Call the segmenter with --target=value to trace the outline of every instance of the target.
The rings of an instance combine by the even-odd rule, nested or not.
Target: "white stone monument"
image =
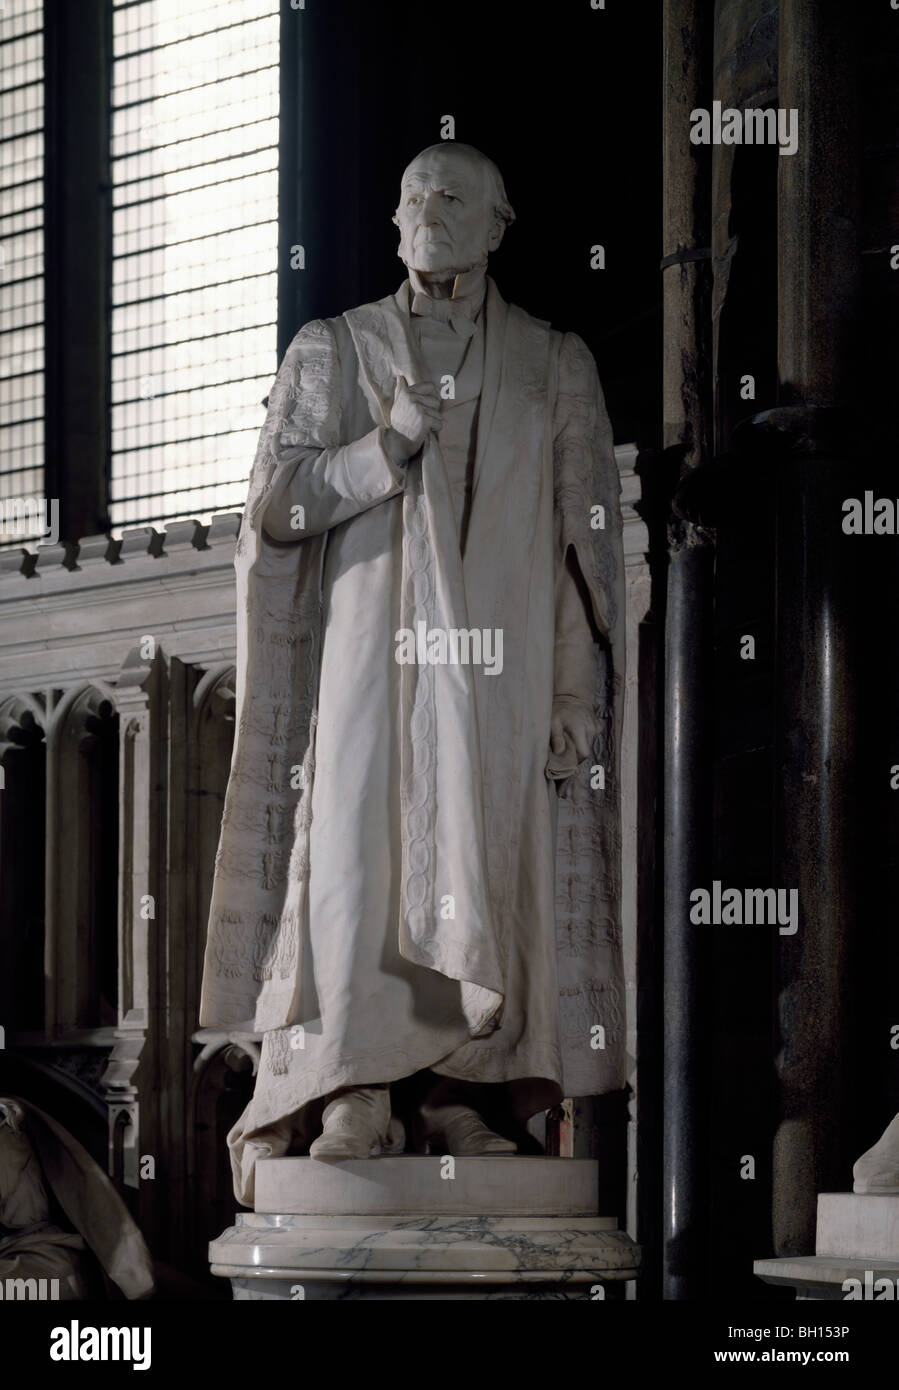
[[[290,345],[269,398],[237,550],[238,599],[237,730],[211,906],[201,1013],[202,1026],[262,1035],[255,1096],[229,1137],[237,1199],[256,1208],[213,1245],[213,1268],[237,1281],[266,1279],[275,1296],[333,1297],[338,1270],[365,1297],[394,1280],[443,1287],[593,1287],[634,1274],[634,1247],[596,1212],[596,1165],[534,1156],[526,1123],[564,1098],[621,1090],[625,1081],[625,1008],[621,945],[620,745],[625,635],[619,475],[597,370],[584,344],[504,302],[485,267],[514,217],[498,169],[477,150],[450,142],[424,151],[405,170],[395,219],[408,278],[393,296],[303,328]],[[411,1111],[400,1116],[391,1086],[410,1077],[423,1082]]]
[[[821,1193],[818,1199],[815,1255],[755,1261],[755,1273],[767,1282],[794,1287],[799,1300],[894,1301],[899,1299],[899,1116],[895,1117],[879,1141],[856,1161],[853,1171],[855,1188],[852,1193]]]

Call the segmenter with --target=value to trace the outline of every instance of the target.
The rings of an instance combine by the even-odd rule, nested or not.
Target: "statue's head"
[[[505,193],[502,177],[496,165],[476,148],[452,141],[425,148],[407,167],[402,178],[400,200],[393,221],[400,228],[399,256],[408,267],[433,278],[449,277],[486,263],[490,252],[496,250],[515,215]]]

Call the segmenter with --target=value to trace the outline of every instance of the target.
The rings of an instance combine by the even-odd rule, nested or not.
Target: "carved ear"
[[[0,1103],[0,1123],[8,1127],[13,1133],[18,1135],[21,1131],[24,1112],[21,1106],[11,1098],[1,1098]]]
[[[501,242],[506,228],[505,223],[502,219],[497,218],[494,223],[488,235],[487,246],[489,251],[495,251],[499,246]]]

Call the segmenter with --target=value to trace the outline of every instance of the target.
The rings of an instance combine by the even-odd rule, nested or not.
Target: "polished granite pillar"
[[[779,106],[799,110],[798,152],[778,161],[778,352],[779,406],[756,420],[758,445],[777,460],[777,854],[780,885],[799,890],[800,924],[796,936],[780,938],[777,1059],[780,1112],[773,1153],[773,1217],[775,1250],[782,1256],[811,1254],[815,1237],[816,1193],[839,1185],[846,1166],[847,1105],[852,1065],[847,1035],[852,939],[863,927],[858,908],[857,775],[860,587],[859,552],[843,534],[841,501],[856,492],[862,443],[848,407],[853,398],[859,264],[859,175],[856,14],[837,0],[782,0],[779,13]]]
[[[670,523],[665,630],[664,729],[664,1070],[663,1187],[664,1297],[674,1300],[698,1295],[706,1278],[704,1230],[707,1187],[704,1174],[706,1101],[702,1086],[703,1019],[701,943],[689,920],[689,891],[706,880],[711,825],[708,674],[715,536],[675,503],[675,514]],[[709,311],[710,299],[709,192],[698,149],[688,139],[690,109],[706,102],[712,8],[703,0],[666,0],[664,24],[665,73],[663,246],[664,362],[663,372],[664,446],[680,458],[685,479],[709,457],[710,403]]]

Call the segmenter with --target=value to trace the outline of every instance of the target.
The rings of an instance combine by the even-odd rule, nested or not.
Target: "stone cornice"
[[[636,464],[639,452],[636,445],[631,443],[614,447],[621,485],[621,503],[623,530],[623,546],[626,568],[647,562],[649,546],[649,534],[647,526],[637,512],[636,507],[642,496],[641,480],[636,471]]]
[[[120,544],[105,537],[86,538],[78,548],[75,569],[65,565],[65,554],[38,556],[39,564],[16,571],[9,562],[0,575],[0,626],[4,635],[0,666],[0,697],[23,690],[65,686],[97,678],[114,683],[128,654],[144,635],[151,635],[167,654],[201,666],[234,658],[234,551],[240,517],[234,513],[217,516],[208,528],[193,522],[175,523],[161,534],[147,527],[125,533]]]
[[[216,516],[208,527],[193,521],[174,522],[161,533],[149,527],[126,530],[120,542],[104,535],[84,538],[77,547],[44,547],[35,555],[11,552],[0,554],[0,626],[3,636],[0,664],[0,699],[27,691],[65,688],[98,680],[116,686],[126,658],[144,636],[151,636],[167,656],[206,668],[235,660],[235,595],[234,552],[241,515],[229,513]],[[637,446],[627,443],[614,449],[621,479],[624,553],[628,568],[646,562],[648,531],[634,507],[640,500],[640,480],[635,471]]]

